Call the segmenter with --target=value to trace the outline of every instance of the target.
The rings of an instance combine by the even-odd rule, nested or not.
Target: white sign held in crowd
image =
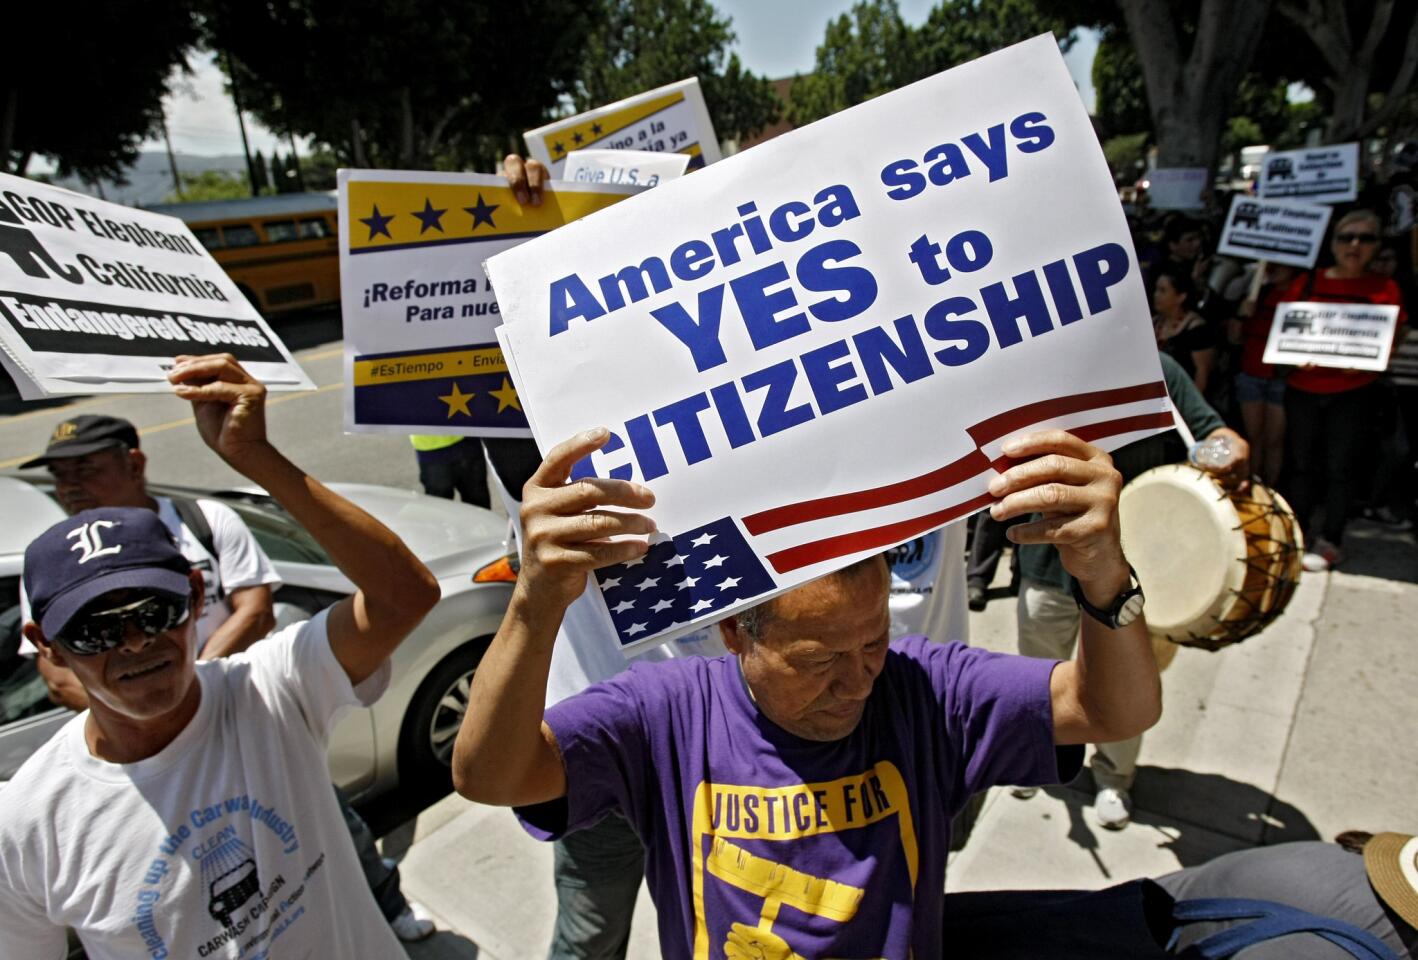
[[[682,153],[688,155],[690,169],[719,161],[721,153],[697,78],[690,78],[527,131],[524,136],[530,155],[546,164],[554,179],[568,179],[564,171],[568,155],[573,151],[594,148],[604,150],[633,150],[663,153]]]
[[[521,207],[503,177],[477,174],[374,170],[339,171],[340,257],[345,353],[345,429],[350,432],[390,432],[515,437],[529,437],[527,422],[492,329],[500,322],[497,302],[481,266],[485,258],[629,196],[634,190],[606,185],[557,183],[546,189],[541,207]]]
[[[1270,153],[1265,157],[1257,184],[1257,194],[1264,199],[1289,198],[1325,203],[1342,203],[1356,200],[1358,193],[1358,143],[1349,143],[1308,149]]]
[[[1278,304],[1263,357],[1265,364],[1294,365],[1312,364],[1318,366],[1382,372],[1387,366],[1400,308],[1393,305],[1351,304],[1323,302],[1294,302]]]
[[[114,392],[171,392],[167,376],[176,355],[230,352],[271,389],[313,389],[313,384],[275,334],[182,221],[172,217],[126,207],[18,177],[0,174],[0,356],[24,398]]]
[[[1154,210],[1198,210],[1206,205],[1203,197],[1208,181],[1208,172],[1206,168],[1156,168],[1148,173],[1148,203]]]
[[[1218,247],[1219,254],[1276,262],[1306,269],[1313,267],[1323,242],[1332,209],[1326,205],[1261,199],[1237,194],[1232,201]]]
[[[597,571],[606,618],[627,647],[664,639],[984,508],[1006,438],[1040,426],[1064,426],[1107,448],[1171,427],[1171,417],[1138,266],[1110,173],[1053,37],[1045,35],[869,101],[492,258],[487,267],[505,319],[498,333],[542,449],[590,427],[607,426],[613,437],[573,472],[645,482],[658,497],[652,514],[662,532],[643,561]]]
[[[575,182],[606,183],[647,188],[682,176],[688,168],[690,155],[681,153],[659,153],[635,150],[576,150],[568,155],[563,174],[565,180]]]

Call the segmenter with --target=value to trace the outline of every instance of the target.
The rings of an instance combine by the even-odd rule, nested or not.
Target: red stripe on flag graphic
[[[976,450],[934,471],[909,479],[872,488],[786,505],[754,514],[741,519],[746,532],[755,537],[798,524],[889,507],[945,490],[982,474],[989,468],[1006,469],[1012,462],[1003,456],[992,462],[979,448],[1045,420],[1166,397],[1165,383],[1157,382],[1122,388],[1077,394],[1028,404],[986,419],[966,430],[978,446]],[[882,548],[916,536],[987,505],[993,498],[987,493],[914,517],[788,547],[768,554],[766,558],[779,574],[863,551]],[[1163,430],[1173,424],[1170,411],[1132,415],[1070,427],[1070,432],[1088,442],[1146,430]]]

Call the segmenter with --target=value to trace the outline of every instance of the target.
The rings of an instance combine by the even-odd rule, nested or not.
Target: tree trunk
[[[1118,0],[1141,63],[1158,147],[1159,167],[1203,167],[1214,174],[1224,124],[1240,80],[1248,69],[1263,31],[1272,0],[1203,0],[1191,49],[1185,57],[1169,0]]]
[[[14,136],[18,110],[18,87],[12,86],[7,92],[4,102],[3,114],[0,114],[0,170],[6,169],[10,163],[10,154],[13,148]]]
[[[1333,95],[1332,113],[1326,128],[1326,143],[1348,142],[1356,138],[1363,121],[1370,78],[1369,68],[1356,66],[1336,77],[1331,84]]]
[[[358,120],[351,118],[351,154],[355,168],[368,169],[369,165],[368,159],[365,153],[362,130]]]
[[[1303,30],[1320,53],[1329,73],[1327,84],[1333,93],[1334,102],[1326,132],[1327,143],[1352,141],[1364,133],[1367,99],[1376,53],[1389,27],[1396,0],[1376,0],[1369,22],[1362,37],[1356,43],[1350,32],[1345,0],[1282,0],[1277,10]],[[1394,87],[1400,95],[1405,91],[1412,76],[1411,65],[1406,73],[1401,68]],[[1418,20],[1416,18],[1406,53],[1418,59]]]
[[[399,161],[401,166],[406,169],[412,168],[414,164],[414,128],[410,89],[406,86],[399,89],[401,119]]]

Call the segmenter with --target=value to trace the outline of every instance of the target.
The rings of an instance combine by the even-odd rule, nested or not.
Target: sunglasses
[[[1379,238],[1377,234],[1368,232],[1362,233],[1343,232],[1336,234],[1335,239],[1337,243],[1342,244],[1358,243],[1365,244],[1370,244],[1378,242]]]
[[[147,636],[153,637],[185,623],[190,613],[189,598],[160,595],[155,595],[106,610],[82,613],[70,621],[56,640],[68,651],[79,656],[92,656],[114,649],[123,643],[127,627],[130,623]]]

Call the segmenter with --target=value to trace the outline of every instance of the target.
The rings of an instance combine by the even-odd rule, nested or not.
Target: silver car
[[[417,790],[447,787],[453,741],[466,708],[471,678],[502,618],[516,574],[515,563],[506,554],[507,520],[481,508],[382,486],[338,483],[329,486],[393,529],[438,578],[443,592],[440,602],[393,656],[393,677],[388,691],[372,708],[349,711],[334,730],[327,755],[333,781],[357,799],[367,800],[399,783]],[[0,781],[8,780],[29,755],[74,714],[52,705],[31,658],[18,656],[18,590],[23,551],[31,539],[65,515],[51,496],[49,478],[0,475],[0,738]],[[353,591],[353,585],[334,567],[320,545],[277,504],[259,489],[206,491],[150,484],[150,493],[216,499],[236,509],[276,567],[284,583],[275,594],[278,625],[301,620]]]

